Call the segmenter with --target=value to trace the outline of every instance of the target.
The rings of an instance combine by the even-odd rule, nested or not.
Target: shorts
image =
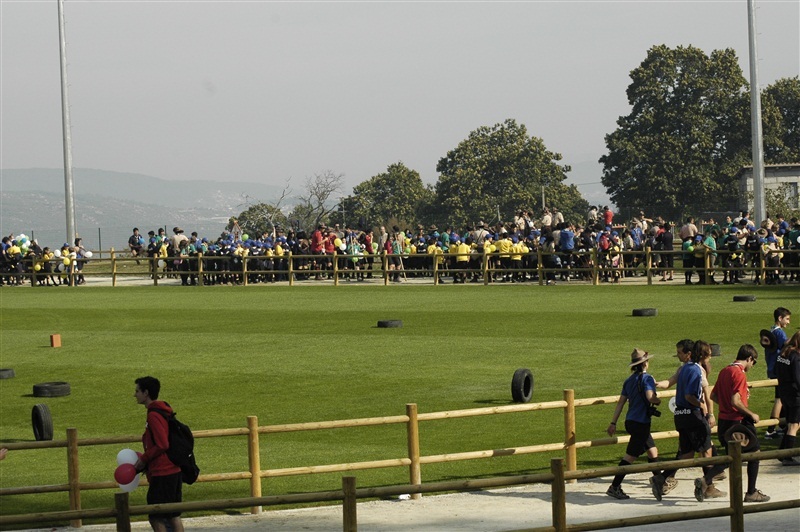
[[[679,433],[679,452],[682,454],[687,454],[691,452],[703,453],[712,447],[711,438],[711,431],[708,422],[702,415],[699,409],[689,414],[679,415],[675,415],[675,426]]]
[[[750,433],[750,437],[755,443],[755,448],[748,452],[752,452],[760,450],[760,446],[759,446],[755,428],[750,419],[745,419],[738,421],[720,419],[718,422],[718,430],[717,435],[723,449],[727,447],[728,442],[724,438],[725,433],[733,426],[737,424],[743,425]]]
[[[651,448],[656,446],[651,435],[651,424],[647,424],[629,420],[625,420],[625,427],[626,431],[631,436],[626,451],[627,454],[634,457],[638,457]]]
[[[800,405],[794,404],[795,405],[790,405],[783,401],[783,413],[787,423],[795,424],[800,423]]]
[[[182,474],[179,472],[175,474],[164,476],[151,476],[149,480],[149,487],[147,495],[147,504],[158,504],[182,502]],[[170,519],[181,516],[181,512],[175,512],[171,513],[150,514],[149,518]]]

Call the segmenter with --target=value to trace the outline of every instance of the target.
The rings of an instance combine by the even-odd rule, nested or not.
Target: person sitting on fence
[[[608,436],[613,436],[616,431],[616,426],[624,405],[628,402],[628,408],[625,420],[625,430],[630,434],[630,438],[625,455],[618,465],[623,466],[631,465],[641,454],[647,452],[648,462],[658,462],[658,450],[651,435],[651,417],[657,413],[655,406],[661,403],[656,393],[656,385],[653,377],[646,372],[652,355],[637,348],[633,350],[629,367],[632,373],[625,381],[611,421],[607,429]],[[613,498],[625,500],[630,498],[620,487],[626,474],[618,474],[614,478],[606,493]],[[662,472],[653,471],[654,476]]]
[[[133,234],[129,237],[128,242],[128,246],[130,250],[132,256],[138,258],[142,253],[144,248],[145,240],[143,236],[139,234],[139,230],[136,226],[133,230]],[[137,260],[135,264],[139,264],[139,260]]]

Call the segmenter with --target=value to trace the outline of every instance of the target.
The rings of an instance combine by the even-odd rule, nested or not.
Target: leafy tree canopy
[[[458,225],[496,218],[499,210],[501,216],[510,218],[512,214],[522,208],[531,209],[540,202],[543,187],[548,206],[556,206],[569,218],[582,219],[588,205],[575,187],[563,184],[570,167],[558,163],[562,158],[560,154],[547,150],[542,140],[528,135],[526,127],[511,119],[491,127],[483,126],[470,133],[468,137],[438,162],[437,170],[441,174],[435,188],[435,217],[442,223],[448,222]]]
[[[405,226],[410,226],[420,221],[420,214],[433,198],[432,188],[424,185],[418,172],[408,168],[401,162],[393,164],[389,165],[386,172],[376,175],[354,187],[352,195],[343,200],[348,220],[359,220],[355,225],[367,227],[374,224],[384,224],[390,221]]]
[[[782,78],[766,88],[762,93],[763,107],[770,109],[774,108],[777,112],[777,122],[774,132],[765,125],[765,144],[764,148],[766,161],[775,164],[800,162],[800,77],[796,76],[791,78]]]
[[[632,81],[627,90],[631,113],[617,120],[617,129],[605,138],[608,151],[600,160],[604,167],[602,181],[614,202],[622,209],[646,208],[651,212],[676,219],[695,205],[707,210],[733,210],[737,204],[739,190],[733,179],[740,168],[751,161],[750,111],[748,87],[733,49],[717,50],[708,55],[693,46],[672,48],[662,45],[650,49],[645,59],[630,75]],[[776,139],[781,138],[781,113],[772,98],[763,98],[762,112],[766,145],[776,146]],[[771,163],[782,149],[773,149],[766,161]]]

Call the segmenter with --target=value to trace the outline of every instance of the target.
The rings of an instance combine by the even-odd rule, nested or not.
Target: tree
[[[662,45],[651,48],[643,62],[630,73],[632,81],[627,90],[631,113],[617,120],[617,129],[605,137],[608,153],[599,159],[604,167],[602,180],[614,203],[623,209],[647,208],[649,212],[677,220],[688,210],[734,210],[738,202],[738,188],[734,178],[741,167],[752,162],[749,89],[733,49],[715,50],[709,55],[691,46],[672,49]],[[765,145],[772,146],[767,163],[784,151],[774,141],[779,138],[780,112],[771,98],[762,98],[762,117],[765,134]]]
[[[439,160],[437,167],[440,176],[435,188],[435,203],[437,218],[442,222],[450,222],[458,225],[496,218],[498,209],[502,216],[510,218],[515,211],[537,205],[543,189],[549,205],[556,205],[564,214],[582,218],[588,206],[574,185],[568,186],[564,184],[569,167],[558,163],[562,158],[560,154],[547,150],[542,140],[535,137],[529,137],[525,126],[510,119],[491,127],[483,126],[474,131],[453,150]]]
[[[389,223],[390,220],[402,226],[411,226],[422,219],[421,214],[425,206],[433,201],[433,189],[424,185],[418,172],[407,168],[401,161],[388,166],[386,172],[376,175],[353,188],[353,194],[342,201],[349,219],[362,221],[365,226]]]
[[[773,164],[788,163],[795,163],[800,161],[800,77],[796,76],[791,78],[782,78],[766,88],[762,93],[763,108],[774,108],[777,112],[777,118],[776,131],[772,131],[765,125],[764,135],[765,139],[765,160]]]
[[[343,182],[344,174],[337,174],[328,170],[320,174],[316,174],[312,177],[307,178],[305,192],[299,196],[299,202],[289,215],[289,219],[301,229],[312,230],[321,222],[326,222],[331,213],[335,212],[337,207],[331,200],[341,189]]]
[[[286,226],[288,221],[283,211],[281,206],[291,192],[289,185],[289,179],[277,200],[271,203],[260,201],[252,204],[252,199],[249,195],[243,194],[245,200],[245,204],[248,208],[237,216],[230,218],[226,229],[230,231],[233,227],[234,223],[238,222],[241,229],[247,233],[254,235],[259,235],[273,232],[276,226]]]

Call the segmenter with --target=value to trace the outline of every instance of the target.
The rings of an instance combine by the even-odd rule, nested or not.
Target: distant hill
[[[77,230],[91,249],[124,249],[133,227],[138,227],[145,235],[150,228],[182,226],[188,233],[195,230],[203,236],[216,237],[223,230],[228,219],[246,209],[245,202],[271,201],[281,193],[280,188],[256,183],[196,181],[169,181],[145,175],[76,168],[73,172]],[[2,169],[0,173],[0,234],[33,232],[41,245],[61,245],[67,235],[64,209],[64,178],[62,169]]]

